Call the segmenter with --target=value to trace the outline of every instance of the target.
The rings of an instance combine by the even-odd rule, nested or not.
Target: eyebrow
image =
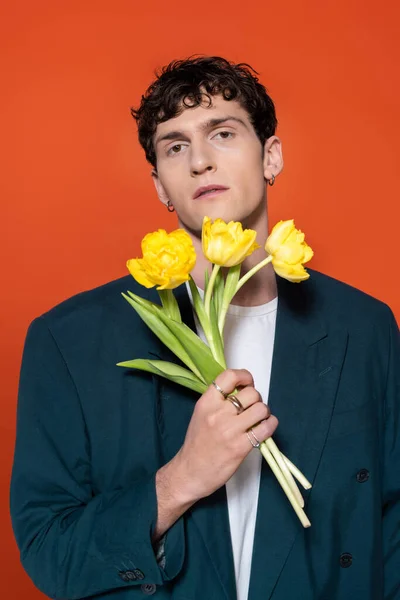
[[[228,121],[234,121],[242,125],[247,128],[246,123],[241,119],[237,117],[231,116],[227,116],[220,118],[214,118],[204,122],[200,127],[202,131],[206,130],[211,129]],[[182,131],[176,130],[167,133],[157,138],[155,144],[156,145],[163,141],[168,140],[172,140],[184,138],[186,136]]]

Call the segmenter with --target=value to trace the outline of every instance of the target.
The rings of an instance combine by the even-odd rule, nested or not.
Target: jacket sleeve
[[[400,348],[399,329],[391,312],[390,325],[390,341],[389,360],[387,376],[385,412],[383,491],[383,526],[382,530],[383,536],[384,560],[384,600],[400,600],[400,594],[400,451]]]
[[[140,586],[145,583],[160,585],[176,576],[182,568],[184,553],[183,517],[179,519],[167,533],[165,546],[166,560],[164,569],[158,563],[151,542],[151,535],[157,519],[157,501],[155,487],[155,473],[134,475],[125,488],[94,494],[91,479],[90,441],[76,388],[60,351],[42,316],[30,325],[25,345],[21,371],[17,416],[17,433],[11,484],[11,513],[13,527],[23,566],[37,587],[49,597],[73,600],[98,595],[117,588]]]

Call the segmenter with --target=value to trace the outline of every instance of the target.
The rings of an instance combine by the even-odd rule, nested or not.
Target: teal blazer
[[[141,357],[175,360],[123,299],[120,292],[130,290],[157,301],[157,292],[140,287],[130,276],[73,297],[34,321],[29,328],[23,357],[17,419],[17,436],[11,486],[12,522],[23,566],[38,588],[53,599],[135,600],[151,594],[160,600],[235,600],[236,594],[225,487],[197,503],[169,529],[165,543],[165,561],[157,560],[150,540],[157,517],[155,472],[180,449],[197,398],[196,394],[157,377],[116,367],[116,362]],[[400,548],[399,331],[389,307],[359,291],[312,270],[309,281],[297,285],[278,279],[278,306],[269,403],[280,424],[274,437],[282,451],[302,470],[314,486],[305,494],[306,510],[313,526],[304,530],[265,461],[262,468],[259,498],[249,497],[248,502],[258,502],[258,511],[248,600],[394,600],[400,598]],[[176,292],[184,320],[194,329],[193,314],[184,284]]]

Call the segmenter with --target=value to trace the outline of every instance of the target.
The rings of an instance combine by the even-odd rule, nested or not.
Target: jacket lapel
[[[210,559],[223,590],[220,595],[216,590],[216,597],[223,598],[224,593],[227,600],[231,600],[236,597],[236,590],[228,511],[227,506],[225,485],[213,494],[196,503],[186,514],[188,522],[192,522],[207,549]],[[156,377],[156,383],[158,390],[158,416],[159,428],[163,441],[163,450],[165,463],[173,458],[183,444],[188,426],[199,394],[161,378]],[[192,307],[185,284],[175,289],[174,293],[179,305],[183,322],[196,332]],[[179,363],[177,357],[160,342],[157,357],[172,362]],[[156,292],[149,294],[149,299],[155,302],[159,302]],[[149,357],[155,358],[154,354]]]
[[[347,345],[347,332],[338,328],[329,332],[321,318],[312,285],[305,283],[297,285],[278,278],[278,307],[269,398],[272,413],[278,417],[279,423],[274,439],[280,449],[305,475],[312,484],[315,479],[328,430],[334,405],[338,383]],[[249,594],[249,600],[271,597],[281,572],[297,535],[307,535],[308,530],[303,528],[287,499],[265,461],[263,461],[260,485]],[[301,487],[307,509],[307,497],[313,492],[304,492]],[[319,526],[312,522],[313,514],[307,513],[313,526]]]

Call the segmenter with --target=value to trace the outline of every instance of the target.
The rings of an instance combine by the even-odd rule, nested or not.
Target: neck
[[[272,265],[268,264],[249,279],[246,283],[233,298],[232,304],[243,306],[257,306],[268,302],[274,299],[277,295],[277,287],[275,274]],[[266,213],[265,218],[255,226],[250,227],[257,231],[257,240],[261,247],[255,251],[243,261],[241,269],[241,276],[244,275],[257,264],[267,257],[264,247],[268,234],[268,227]],[[196,284],[199,288],[204,289],[204,276],[206,269],[211,275],[212,264],[203,256],[201,239],[189,231],[197,256],[196,264],[191,274]],[[222,271],[225,277],[228,269],[222,267]],[[184,224],[179,221],[179,226],[185,229]]]

